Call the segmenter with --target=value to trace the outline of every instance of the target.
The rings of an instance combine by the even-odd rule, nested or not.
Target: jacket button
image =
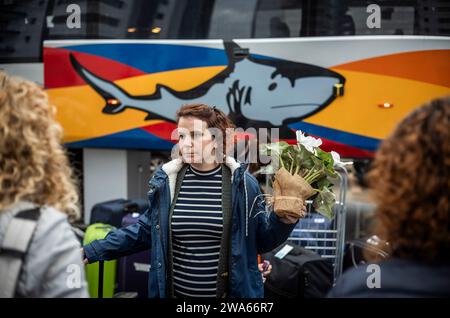
[[[160,229],[160,225],[158,223],[156,226],[156,230],[159,230]]]
[[[157,264],[158,268],[161,268],[161,263],[159,263]]]

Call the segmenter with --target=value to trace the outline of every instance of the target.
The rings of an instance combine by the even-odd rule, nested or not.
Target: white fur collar
[[[173,201],[174,195],[177,176],[179,171],[180,171],[184,164],[181,158],[177,158],[170,161],[162,166],[162,170],[167,174],[169,181],[169,187],[170,191],[171,201]],[[225,165],[230,168],[231,172],[231,179],[236,169],[240,168],[240,163],[233,158],[228,156],[225,159]]]

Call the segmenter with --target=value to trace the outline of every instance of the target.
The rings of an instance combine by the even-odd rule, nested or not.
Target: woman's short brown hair
[[[215,128],[219,129],[222,133],[223,141],[223,149],[226,153],[226,151],[232,143],[232,136],[226,135],[226,130],[230,128],[235,128],[235,126],[231,120],[227,116],[224,112],[214,106],[212,107],[205,104],[186,104],[181,107],[177,112],[176,117],[178,123],[181,117],[194,117],[206,122],[209,129],[210,128]]]
[[[375,233],[389,242],[392,249],[392,255],[396,257],[414,259],[426,261],[450,261],[450,192],[450,98],[441,98],[433,101],[414,111],[399,124],[391,136],[384,141],[377,153],[371,170],[368,175],[368,179],[377,207],[375,222]]]

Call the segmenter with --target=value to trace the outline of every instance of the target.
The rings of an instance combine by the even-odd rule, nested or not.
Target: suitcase
[[[265,298],[318,298],[325,297],[327,293],[331,288],[333,283],[333,264],[329,259],[323,258],[317,254],[311,251],[294,244],[285,243],[271,252],[264,254],[263,259],[268,260],[272,265],[272,270],[265,283]],[[288,251],[287,254],[281,252]]]
[[[92,298],[97,298],[99,294],[106,298],[112,298],[115,290],[116,280],[117,260],[110,260],[112,261],[98,262],[86,265],[85,270],[89,293]],[[97,223],[88,226],[84,238],[83,245],[86,245],[96,240],[105,238],[110,231],[115,229],[112,225]],[[102,270],[101,266],[105,266]],[[103,275],[99,272],[102,271]],[[100,282],[103,281],[103,284]]]
[[[123,217],[127,214],[135,212],[144,213],[148,206],[147,200],[141,199],[130,200],[122,199],[115,199],[117,200],[112,200],[98,203],[94,205],[91,211],[91,217],[90,224],[98,223],[109,224],[117,228],[121,227]]]
[[[148,278],[150,267],[150,251],[146,250],[135,254],[120,258],[118,265],[118,290],[121,292],[136,292],[138,298],[148,298]],[[137,213],[130,213],[125,216],[122,221],[122,226],[125,227],[136,223],[141,214]]]

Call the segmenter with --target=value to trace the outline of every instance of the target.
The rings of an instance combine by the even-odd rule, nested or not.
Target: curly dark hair
[[[434,100],[410,113],[396,128],[392,135],[382,142],[381,146],[376,155],[372,167],[367,176],[374,200],[377,204],[377,210],[375,216],[375,233],[390,243],[392,256],[402,258],[426,261],[450,261],[450,102],[450,97]]]

